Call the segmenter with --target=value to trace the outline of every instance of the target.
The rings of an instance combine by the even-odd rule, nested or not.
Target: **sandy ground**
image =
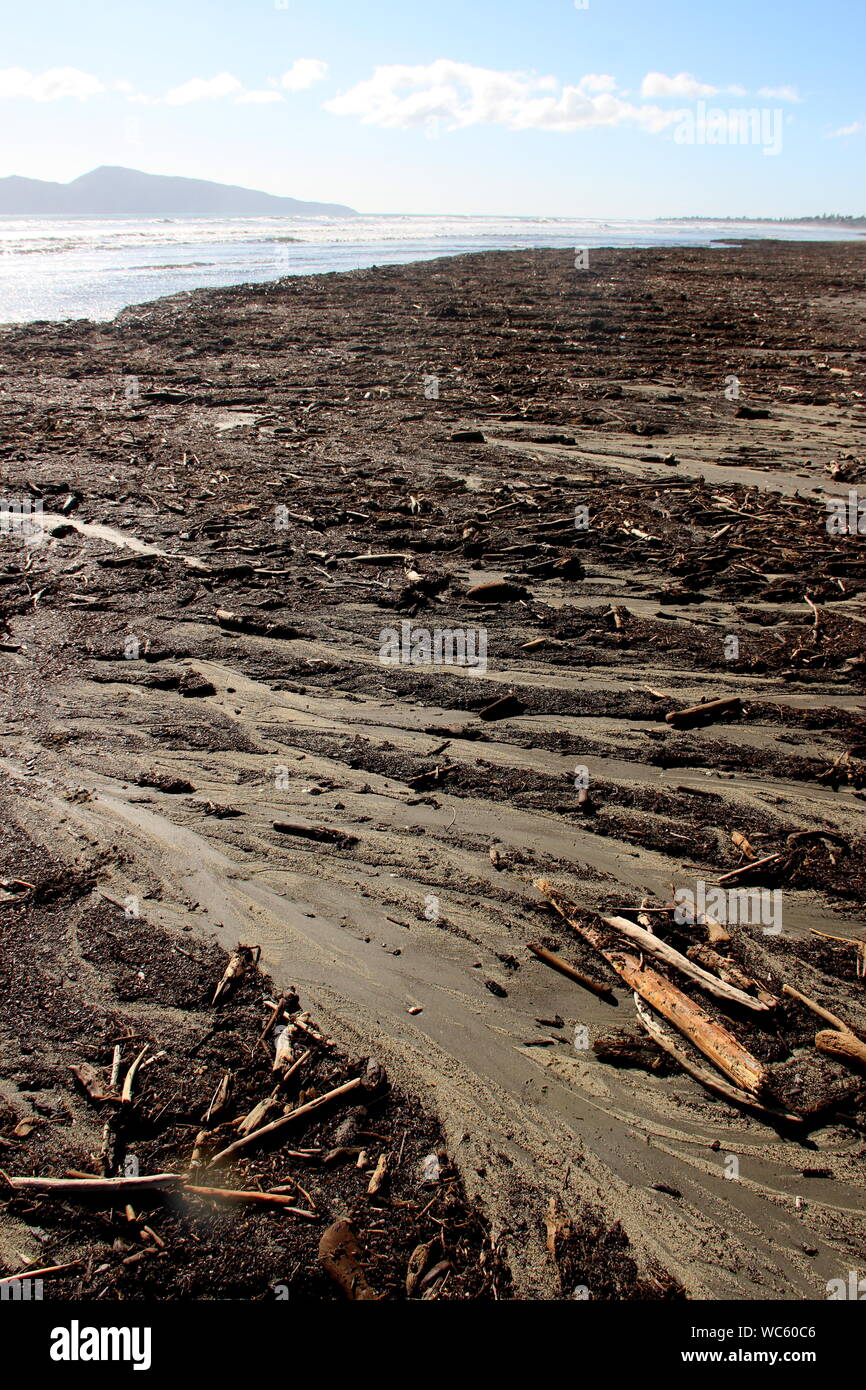
[[[349,1051],[381,1058],[402,1089],[438,1120],[470,1200],[478,1201],[520,1297],[550,1298],[573,1292],[545,1244],[550,1200],[580,1228],[590,1210],[625,1235],[646,1295],[679,1284],[692,1299],[818,1299],[864,1257],[863,1078],[828,1063],[817,1081],[838,1096],[805,1130],[774,1125],[707,1093],[685,1074],[613,1068],[573,1039],[639,1031],[632,998],[534,888],[541,874],[583,910],[633,908],[741,865],[734,830],[783,865],[758,883],[783,890],[783,933],[738,926],[732,950],[771,989],[791,982],[863,1028],[866,1014],[854,947],[809,934],[865,940],[864,535],[827,533],[825,499],[865,490],[863,246],[765,242],[708,250],[598,251],[584,272],[564,252],[506,253],[186,295],[129,309],[113,324],[33,325],[0,333],[5,494],[42,503],[27,532],[2,536],[3,795],[15,832],[85,878],[70,921],[97,889],[139,900],[141,916],[171,937],[260,944],[277,989],[292,987]],[[381,632],[406,620],[425,629],[486,629],[487,669],[381,663]],[[815,1019],[788,1002],[748,1043],[809,1090]],[[612,1005],[532,959],[525,944],[539,940],[618,988]],[[739,696],[741,714],[685,732],[666,724],[666,713],[718,696]],[[14,1010],[5,1012],[6,1099],[17,1115],[26,1099]],[[508,598],[473,602],[469,589],[503,580]],[[507,719],[479,719],[478,710],[514,691]],[[588,774],[590,806],[578,798],[576,768]],[[7,853],[4,874],[28,879]],[[794,851],[788,836],[816,832]]]

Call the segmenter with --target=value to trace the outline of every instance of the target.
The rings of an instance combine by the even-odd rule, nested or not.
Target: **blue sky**
[[[42,0],[7,9],[0,73],[0,109],[5,133],[0,173],[66,180],[104,163],[209,178],[303,198],[346,202],[362,211],[606,217],[746,215],[789,216],[820,211],[864,214],[866,2],[859,0],[591,0],[583,10],[572,0],[369,0],[147,0],[141,2]],[[732,110],[763,113],[739,123]]]

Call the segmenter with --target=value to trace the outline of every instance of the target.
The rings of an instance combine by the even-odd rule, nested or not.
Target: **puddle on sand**
[[[42,532],[40,540],[45,540],[50,529],[56,525],[70,525],[83,536],[102,540],[119,548],[129,549],[139,554],[179,559],[189,567],[207,572],[209,567],[198,558],[168,551],[143,541],[132,535],[105,524],[93,522],[85,522],[59,514],[45,513],[30,519],[40,527]]]

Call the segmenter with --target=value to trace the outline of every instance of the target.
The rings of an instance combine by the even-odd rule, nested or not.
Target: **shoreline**
[[[546,238],[539,226],[532,232],[517,219],[510,235],[501,238],[507,245],[490,245],[496,238],[490,231],[460,236],[461,219],[430,218],[430,236],[410,241],[397,233],[406,219],[394,218],[395,235],[383,238],[362,235],[343,240],[337,231],[331,240],[269,236],[234,239],[228,235],[232,220],[214,224],[226,232],[224,238],[200,239],[190,233],[183,240],[183,226],[196,230],[208,219],[176,221],[180,234],[171,240],[136,243],[136,255],[144,258],[141,264],[119,267],[114,263],[119,247],[110,240],[100,249],[83,241],[76,246],[27,246],[17,252],[5,247],[5,255],[24,260],[29,276],[33,270],[32,256],[50,255],[56,276],[64,269],[70,282],[77,285],[78,302],[65,306],[66,291],[55,290],[28,319],[14,316],[0,323],[0,330],[36,322],[109,322],[126,308],[201,289],[241,288],[246,284],[272,284],[287,274],[272,274],[278,265],[262,266],[277,246],[291,241],[296,265],[286,273],[293,279],[319,273],[348,273],[390,265],[417,265],[432,260],[500,251],[533,254],[583,245],[591,252],[699,245],[716,250],[767,237],[720,234],[750,227],[773,229],[774,223],[718,222],[719,236],[697,236],[698,228],[713,225],[710,221],[621,223],[620,228],[658,227],[656,234],[642,236],[601,223],[573,221],[569,230]],[[796,232],[829,233],[829,244],[856,243],[864,233],[839,227],[826,229],[817,224],[790,223],[791,237],[777,236],[768,239],[819,241],[818,235],[798,237]],[[215,259],[203,264],[195,261],[148,264],[147,255],[165,256],[186,250],[198,255],[208,247]],[[210,270],[211,279],[229,277],[224,284],[188,280],[189,270]],[[693,235],[659,241],[665,227],[692,228]],[[13,275],[6,280],[11,304],[21,295]],[[175,272],[160,284],[146,285],[148,277],[168,270]],[[155,219],[129,219],[133,225],[151,224]],[[238,255],[246,246],[247,264],[238,264]],[[454,224],[448,237],[442,234],[442,223]],[[240,219],[250,230],[257,219]],[[312,257],[319,266],[304,263]],[[348,264],[357,256],[362,264]],[[63,304],[65,317],[57,316]],[[542,244],[530,244],[535,236]]]
[[[47,847],[70,874],[68,911],[90,911],[95,888],[140,899],[144,921],[192,951],[257,943],[277,990],[297,987],[305,1007],[353,1055],[380,1058],[402,1093],[436,1117],[469,1202],[477,1202],[519,1297],[569,1297],[583,1283],[605,1296],[820,1299],[861,1247],[863,1098],[843,1064],[813,1065],[814,1019],[789,999],[769,1032],[736,1020],[782,1089],[796,1057],[809,1101],[837,1087],[835,1103],[811,1130],[815,1152],[757,1116],[710,1095],[683,1071],[613,1067],[601,1051],[574,1047],[576,1029],[595,1042],[641,1035],[630,992],[532,886],[546,877],[582,914],[664,905],[672,885],[709,882],[744,866],[733,832],[783,863],[784,933],[768,938],[758,926],[732,927],[740,967],[777,991],[785,981],[866,1023],[853,951],[809,932],[866,940],[862,625],[866,621],[866,556],[858,533],[830,535],[825,501],[860,489],[866,499],[861,241],[738,240],[736,264],[722,270],[711,247],[592,248],[588,270],[569,251],[480,252],[344,273],[189,291],[125,308],[112,320],[3,326],[3,494],[42,501],[51,519],[40,542],[4,535],[4,799],[22,841]],[[51,955],[107,1009],[117,968],[70,937],[20,963],[35,997],[49,998],[32,1023],[47,1103],[75,1117],[70,1140],[40,1127],[14,1141],[16,1171],[86,1164],[93,1118],[67,1078],[73,1050],[45,986]],[[485,630],[486,670],[381,663],[379,635],[406,619],[424,630]],[[7,1105],[25,1119],[33,1093],[13,1011],[0,1003]],[[136,993],[137,1026],[158,1044],[172,983]],[[667,719],[704,700],[736,696],[738,715],[694,730]],[[616,1008],[537,961],[530,941],[615,991]],[[587,1232],[620,1231],[634,1268],[611,1273]],[[574,1224],[552,1259],[544,1242],[550,1201]],[[6,911],[40,943],[38,904]],[[726,1181],[721,1157],[742,1154],[743,1182]],[[579,799],[574,768],[589,776],[590,808]],[[486,584],[510,591],[474,602],[469,591]],[[498,699],[514,697],[500,719],[483,712]]]

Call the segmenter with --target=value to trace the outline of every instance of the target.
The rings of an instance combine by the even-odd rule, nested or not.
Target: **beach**
[[[857,943],[866,939],[864,648],[866,539],[864,244],[760,239],[718,245],[500,251],[184,293],[127,307],[114,320],[27,324],[0,328],[0,455],[6,511],[0,565],[2,587],[4,968],[12,982],[0,1012],[3,1171],[30,1175],[95,1170],[105,1115],[70,1068],[109,1069],[118,1038],[169,1057],[139,1074],[142,1111],[126,1138],[149,1172],[186,1165],[214,1090],[244,1051],[204,1051],[200,1075],[180,1063],[214,1026],[209,996],[237,943],[260,947],[266,992],[245,981],[233,1026],[253,1050],[270,1003],[293,992],[332,1045],[306,1083],[319,1095],[377,1061],[394,1089],[363,1147],[388,1154],[397,1196],[374,1270],[396,1297],[411,1248],[433,1236],[415,1212],[418,1164],[441,1147],[453,1185],[455,1235],[442,1228],[453,1279],[440,1297],[825,1300],[827,1285],[862,1259],[864,1089],[857,1069],[814,1052],[815,1016],[781,989],[786,984],[866,1028]],[[731,1026],[773,1082],[761,1095],[777,1122],[709,1091],[642,1036],[632,993],[573,922],[657,910],[764,860],[731,882],[770,893],[773,918],[730,923],[725,952],[775,1000],[767,1018],[735,1009]],[[147,1218],[165,1246],[133,1265],[120,1263],[155,1241],[48,1214],[22,1195],[9,1204],[13,1222],[50,1228],[48,1263],[80,1262],[52,1280],[53,1297],[88,1298],[108,1280],[127,1297],[183,1297],[183,1259],[172,1259],[175,1215]],[[237,1239],[257,1298],[285,1278],[300,1297],[338,1297],[315,1272],[322,1225],[353,1209],[362,1248],[379,1238],[365,1170],[349,1165],[333,1185],[315,1174],[318,1219],[292,1236],[291,1258],[248,1216]],[[293,1147],[336,1151],[338,1114],[320,1111]],[[255,1179],[310,1184],[310,1161],[282,1157]],[[637,1039],[651,1051],[649,1066],[611,1065],[612,1040]],[[268,1082],[269,1057],[239,1086],[232,1124]],[[543,962],[532,943],[603,985],[597,994]],[[714,699],[730,702],[711,717],[685,713]],[[193,1297],[211,1296],[203,1266]],[[798,1128],[777,1120],[799,1103]]]

